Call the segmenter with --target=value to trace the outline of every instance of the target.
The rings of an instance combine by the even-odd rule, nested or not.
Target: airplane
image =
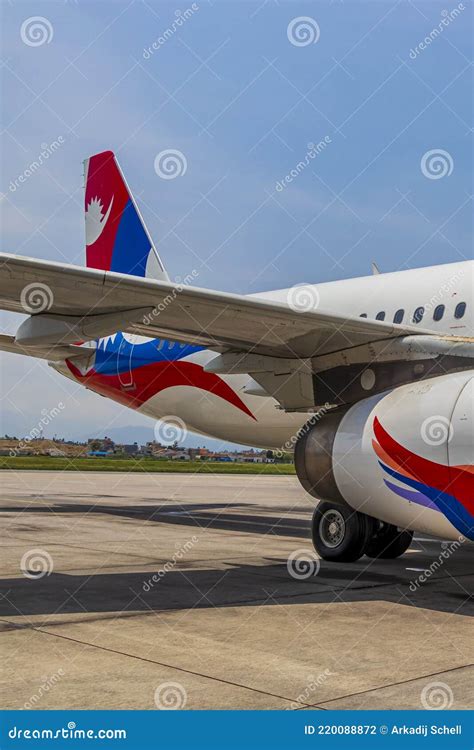
[[[338,563],[353,562],[363,557],[392,560],[408,550],[415,531],[453,541],[474,540],[474,373],[473,260],[382,274],[376,266],[369,276],[247,295],[219,292],[193,286],[193,273],[180,284],[170,280],[113,152],[107,150],[85,160],[86,268],[8,254],[0,254],[0,308],[29,315],[12,335],[0,335],[0,350],[45,359],[54,369],[91,390],[154,419],[180,419],[190,430],[225,440],[280,451],[294,451],[296,473],[304,489],[316,500],[311,526],[312,541],[319,558]]]

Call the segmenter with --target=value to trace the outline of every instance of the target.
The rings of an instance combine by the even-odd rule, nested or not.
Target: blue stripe
[[[139,217],[131,200],[129,199],[121,216],[113,250],[110,270],[140,277],[145,277],[147,260],[151,250],[150,241],[146,234]]]
[[[404,482],[409,486],[417,490],[432,500],[440,511],[445,515],[452,525],[462,533],[467,539],[474,540],[474,524],[473,517],[457,498],[451,495],[400,474],[390,468],[379,462],[383,469],[392,476],[400,481]]]
[[[187,344],[180,344],[176,342],[160,339],[151,339],[143,343],[133,344],[129,341],[119,331],[113,340],[105,338],[97,341],[94,370],[98,373],[106,375],[114,375],[132,370],[153,363],[163,361],[178,361],[198,351],[202,351],[204,347]]]

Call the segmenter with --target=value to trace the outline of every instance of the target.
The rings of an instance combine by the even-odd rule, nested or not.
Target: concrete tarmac
[[[453,551],[439,540],[417,537],[409,551],[399,560],[375,561],[365,558],[356,563],[336,565],[313,559],[308,527],[314,503],[294,477],[209,475],[46,472],[2,472],[0,509],[2,525],[0,607],[1,706],[5,708],[150,709],[172,707],[196,709],[212,708],[321,710],[334,709],[474,708],[472,613],[473,547],[466,543]]]

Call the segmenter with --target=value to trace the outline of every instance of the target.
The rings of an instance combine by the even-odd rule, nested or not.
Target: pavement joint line
[[[273,693],[232,681],[199,672],[152,659],[114,649],[56,633],[51,633],[47,630],[33,627],[34,631],[57,638],[63,639],[84,646],[116,654],[126,658],[130,658],[157,665],[158,666],[192,675],[254,692],[283,700],[290,703],[301,702],[288,697]],[[312,707],[311,704],[302,703],[306,707]],[[2,621],[12,624],[7,621]]]
[[[447,674],[456,671],[474,667],[474,663],[470,663],[442,670],[395,682],[369,689],[352,693],[335,698],[324,700],[312,705],[311,707],[319,707],[323,705],[359,695],[375,692],[388,688],[407,684],[411,682],[415,682],[420,680]],[[296,710],[302,710],[303,707],[295,709]]]

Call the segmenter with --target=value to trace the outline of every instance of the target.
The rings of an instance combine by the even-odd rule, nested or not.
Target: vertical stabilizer
[[[152,240],[145,225],[113,152],[107,151],[89,157],[84,163],[85,192],[86,266],[137,276],[165,280],[169,279]]]

